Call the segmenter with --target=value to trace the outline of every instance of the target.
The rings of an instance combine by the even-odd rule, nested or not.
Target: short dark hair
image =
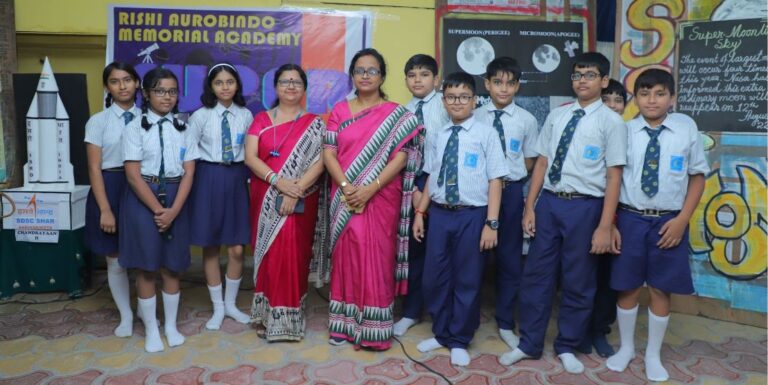
[[[601,95],[608,95],[615,94],[620,96],[626,105],[627,99],[627,93],[625,87],[621,83],[614,79],[610,79],[607,87],[602,90]]]
[[[366,48],[359,51],[355,54],[351,60],[349,65],[348,72],[350,79],[353,78],[353,72],[355,68],[356,63],[358,59],[364,56],[370,56],[374,57],[377,61],[379,65],[379,68],[381,75],[383,81],[386,77],[386,65],[385,61],[383,57],[376,49],[372,48]],[[379,90],[379,94],[381,97],[386,99],[386,95],[380,85]],[[355,90],[355,94],[357,95],[359,91]]]
[[[650,89],[657,85],[661,85],[665,87],[669,90],[671,95],[675,95],[675,82],[671,73],[662,69],[656,68],[652,68],[644,71],[639,75],[635,81],[634,88],[634,94],[637,94],[640,89],[645,88]]]
[[[573,66],[573,70],[580,68],[596,67],[601,77],[607,76],[610,71],[610,63],[608,59],[602,54],[597,52],[586,52],[577,56],[574,62]]]
[[[486,70],[485,78],[489,80],[494,76],[502,74],[507,73],[512,75],[513,80],[520,80],[521,72],[521,68],[516,59],[509,57],[503,56],[494,59],[487,65]]]
[[[436,60],[431,56],[424,54],[417,54],[409,58],[405,65],[404,70],[405,75],[411,70],[415,68],[423,68],[431,71],[434,76],[438,76],[438,66]]]
[[[130,64],[123,62],[118,61],[114,61],[106,66],[103,71],[102,78],[104,87],[107,87],[108,83],[109,77],[114,70],[121,70],[127,72],[134,80],[137,84],[137,90],[140,88],[141,78],[136,71],[134,67]],[[105,105],[108,109],[113,101],[113,97],[108,91],[105,100]],[[134,101],[136,98],[136,94],[134,94]]]
[[[279,67],[275,73],[273,83],[274,88],[277,88],[278,82],[280,77],[284,72],[291,71],[297,71],[303,84],[305,93],[308,87],[308,83],[307,76],[304,70],[299,65],[292,63],[287,63]],[[279,104],[279,100],[276,96],[271,108],[276,108]]]
[[[219,63],[211,67],[204,82],[203,92],[200,97],[201,102],[205,107],[212,108],[216,106],[217,102],[217,98],[212,88],[212,83],[214,79],[220,72],[225,71],[232,75],[236,81],[237,85],[237,89],[233,98],[233,102],[240,107],[244,107],[246,103],[242,91],[242,82],[237,71],[234,66],[228,63]]]
[[[463,85],[470,89],[474,96],[476,89],[475,80],[473,76],[463,71],[457,71],[446,76],[443,82],[442,87],[443,91],[449,88],[459,87]]]

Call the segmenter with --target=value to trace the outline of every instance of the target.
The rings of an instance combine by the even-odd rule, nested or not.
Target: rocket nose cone
[[[59,90],[51,67],[47,56],[44,62],[39,81],[37,89],[38,92],[42,91],[45,92],[58,92]]]

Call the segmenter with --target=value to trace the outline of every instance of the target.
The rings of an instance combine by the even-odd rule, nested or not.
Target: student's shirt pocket
[[[604,157],[604,139],[599,135],[587,134],[577,135],[569,151],[575,150],[575,154],[578,158],[578,162],[590,165],[600,162]]]
[[[522,148],[523,144],[522,140],[519,138],[513,137],[508,140],[507,147],[507,156],[514,159],[519,157],[522,152]]]

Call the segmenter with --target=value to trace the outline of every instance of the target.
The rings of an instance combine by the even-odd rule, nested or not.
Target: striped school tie
[[[548,174],[551,184],[557,184],[561,179],[561,175],[562,167],[576,128],[580,119],[585,115],[585,111],[582,109],[573,110],[573,115],[564,130],[559,141],[555,156]]]
[[[504,155],[506,156],[506,141],[502,123],[501,118],[505,111],[501,110],[495,110],[494,113],[495,115],[493,123],[493,127],[497,130],[501,144]]]
[[[459,139],[458,134],[462,127],[460,126],[451,126],[452,132],[446,145],[443,156],[441,168],[437,183],[441,187],[445,184],[446,199],[448,204],[457,204],[459,200],[458,173],[458,149]]]
[[[660,146],[658,138],[662,130],[666,128],[663,124],[657,131],[645,126],[644,129],[648,134],[650,138],[646,148],[643,165],[641,181],[641,187],[643,192],[649,197],[654,197],[658,191],[658,176],[660,153]]]
[[[221,135],[222,155],[222,159],[223,163],[228,164],[232,163],[234,159],[234,156],[232,148],[231,133],[229,122],[227,116],[231,112],[224,110],[223,117],[221,125]]]

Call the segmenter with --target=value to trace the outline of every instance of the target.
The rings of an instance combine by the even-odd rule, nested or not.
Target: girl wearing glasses
[[[85,137],[89,177],[91,186],[86,205],[85,243],[94,254],[106,256],[108,280],[110,291],[120,314],[120,322],[114,332],[117,337],[128,337],[132,335],[133,317],[129,299],[130,290],[127,272],[118,262],[118,235],[119,201],[126,187],[122,149],[122,134],[128,124],[141,114],[135,104],[136,92],[140,84],[140,77],[130,64],[114,61],[103,70],[103,85],[107,91],[106,109],[92,116],[86,124]]]
[[[255,116],[246,140],[246,163],[255,176],[251,181],[251,218],[253,225],[252,241],[255,273],[254,294],[251,313],[256,325],[258,335],[270,341],[295,341],[303,339],[306,319],[304,313],[308,282],[309,266],[312,254],[319,201],[318,179],[322,172],[321,147],[325,124],[321,118],[305,110],[301,104],[307,88],[307,76],[300,66],[293,64],[284,64],[273,75],[277,98],[270,110],[261,112]]]
[[[190,266],[189,216],[184,204],[191,189],[197,155],[197,148],[185,124],[174,116],[178,109],[178,82],[176,76],[169,70],[157,66],[143,77],[142,102],[142,116],[132,121],[126,129],[123,138],[123,155],[126,178],[130,188],[126,190],[121,202],[122,214],[119,220],[120,266],[138,269],[137,282],[139,301],[139,311],[145,325],[145,350],[150,353],[164,350],[156,318],[155,282],[158,270],[162,278],[162,293],[165,319],[164,330],[169,346],[177,346],[184,343],[185,337],[177,331],[176,322],[180,294],[179,274]]]
[[[349,67],[349,74],[356,91],[356,98],[336,104],[330,115],[323,153],[325,164],[332,179],[330,209],[330,238],[333,264],[330,287],[330,343],[337,346],[351,341],[355,346],[376,350],[387,350],[391,345],[393,318],[392,311],[396,293],[404,294],[407,287],[407,260],[409,221],[414,176],[421,160],[416,143],[420,126],[416,117],[400,105],[387,101],[381,88],[386,76],[386,65],[380,53],[374,49],[363,49],[354,56]]]
[[[205,328],[218,331],[226,315],[241,323],[250,323],[250,316],[240,311],[236,306],[236,299],[243,272],[243,245],[247,244],[251,233],[248,215],[248,202],[247,179],[250,173],[244,164],[244,140],[246,131],[253,119],[251,112],[245,106],[245,100],[242,93],[242,83],[235,67],[227,63],[218,63],[210,68],[204,82],[201,100],[203,107],[194,112],[190,119],[190,130],[201,158],[196,163],[195,179],[190,198],[191,230],[193,244],[202,247],[204,269],[210,297],[213,304],[213,313]],[[219,258],[222,245],[226,246],[228,258],[223,298]]]

